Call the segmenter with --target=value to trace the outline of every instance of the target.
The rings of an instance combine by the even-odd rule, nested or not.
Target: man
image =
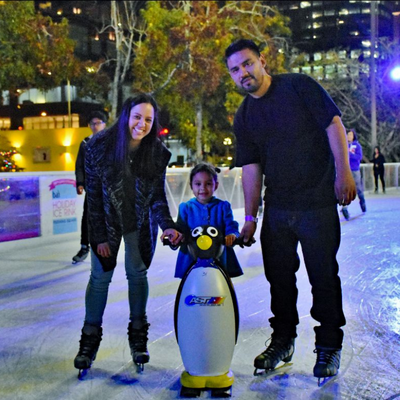
[[[101,111],[94,111],[89,116],[89,126],[92,132],[92,134],[81,142],[77,157],[75,168],[76,182],[77,194],[82,195],[85,188],[85,160],[86,144],[92,137],[105,128],[108,119],[106,114]],[[72,259],[74,264],[86,260],[90,250],[88,229],[87,212],[87,199],[85,195],[81,226],[81,248],[78,252]]]
[[[241,167],[245,204],[245,223],[241,232],[245,242],[252,240],[257,226],[257,215],[263,175],[266,188],[264,197],[265,205],[262,229],[260,234],[266,279],[270,282],[272,316],[270,323],[273,331],[270,346],[253,361],[256,369],[272,370],[280,361],[289,362],[294,352],[294,345],[298,323],[296,273],[300,265],[297,247],[301,244],[307,271],[312,288],[313,300],[311,316],[321,324],[314,328],[317,359],[314,369],[314,376],[321,378],[336,375],[339,369],[345,319],[342,308],[342,295],[336,255],[340,242],[340,225],[336,203],[347,206],[355,197],[355,185],[350,171],[345,130],[341,121],[341,113],[323,88],[311,78],[302,74],[269,75],[265,70],[266,61],[254,41],[242,39],[233,43],[226,49],[225,58],[229,73],[239,89],[248,93],[235,115],[234,132],[237,140],[236,157],[236,166]]]

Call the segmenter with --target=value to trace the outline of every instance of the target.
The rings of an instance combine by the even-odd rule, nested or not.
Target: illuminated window
[[[300,4],[300,8],[306,8],[311,6],[311,2],[306,1],[302,1]]]
[[[329,9],[331,10],[324,10],[324,15],[327,16],[335,16],[335,10]]]
[[[316,11],[318,12],[313,12],[312,14],[312,18],[314,19],[322,17],[323,15],[322,11]]]
[[[348,15],[349,13],[348,9],[342,9],[339,11],[339,15]]]
[[[363,8],[362,10],[362,14],[370,14],[370,9],[368,8]]]
[[[320,61],[322,58],[322,54],[320,53],[314,53],[314,61]]]
[[[11,125],[11,119],[9,118],[0,118],[0,130],[9,130]]]
[[[75,7],[73,7],[73,13],[76,14],[81,14],[82,12],[83,11],[79,8]]]
[[[115,35],[115,33],[113,32],[109,32],[108,34],[108,38],[110,41],[114,41],[116,40]]]
[[[318,22],[314,22],[313,24],[313,28],[316,29],[318,29],[322,27],[323,25],[323,24]]]
[[[342,50],[338,52],[339,58],[341,59],[345,59],[347,56],[347,52],[344,50]]]
[[[359,50],[352,50],[350,54],[350,58],[353,59],[358,59],[361,53],[361,51]]]
[[[353,36],[359,36],[359,31],[353,31],[349,32],[350,35]]]
[[[68,115],[54,115],[56,116],[36,117],[29,117],[23,118],[23,123],[25,131],[26,130],[39,129],[48,129],[65,128],[69,127],[69,120]],[[71,127],[75,128],[79,128],[79,114],[72,114],[71,117],[72,126]]]
[[[363,47],[369,47],[371,46],[371,42],[368,40],[363,40],[362,43]]]

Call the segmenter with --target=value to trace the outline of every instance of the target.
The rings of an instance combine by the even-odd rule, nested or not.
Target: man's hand
[[[337,175],[335,182],[335,193],[338,200],[339,204],[344,206],[348,205],[355,199],[356,195],[356,186],[353,178],[351,173],[345,173],[341,175],[343,176]]]
[[[240,236],[242,238],[243,238],[244,243],[248,243],[248,242],[252,243],[255,241],[253,237],[257,227],[257,224],[253,221],[246,221],[241,231]]]
[[[83,191],[84,191],[84,187],[81,185],[80,184],[77,188],[77,193],[78,195],[82,195]]]

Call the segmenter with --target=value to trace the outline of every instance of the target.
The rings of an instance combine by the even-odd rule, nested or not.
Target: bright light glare
[[[397,66],[393,68],[390,73],[391,78],[395,81],[399,81],[400,79],[400,66]]]

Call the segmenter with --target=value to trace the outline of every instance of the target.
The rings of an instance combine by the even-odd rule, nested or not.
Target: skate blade
[[[87,374],[89,369],[89,368],[85,369],[80,369],[78,373],[78,378],[79,380],[83,380]]]
[[[139,373],[143,373],[144,369],[144,364],[142,363],[137,364],[135,363],[136,368],[136,372]]]
[[[288,362],[273,368],[275,369],[263,369],[255,368],[253,375],[255,376],[259,376],[264,375],[267,377],[271,376],[278,375],[284,372],[285,369],[289,369],[293,364],[294,363]]]
[[[318,387],[321,387],[328,383],[330,381],[338,375],[334,375],[334,376],[323,377],[319,377],[318,380]]]

